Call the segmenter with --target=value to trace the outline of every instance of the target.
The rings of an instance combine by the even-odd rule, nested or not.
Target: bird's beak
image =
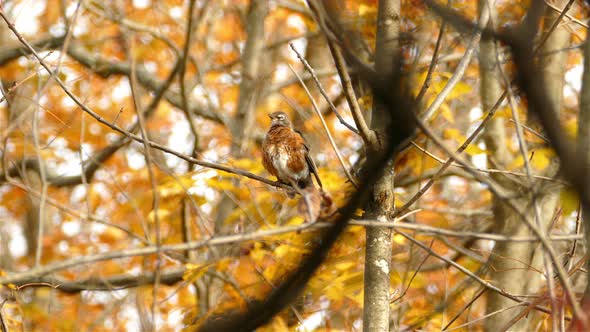
[[[268,114],[268,116],[270,119],[274,119],[274,117],[270,114]]]

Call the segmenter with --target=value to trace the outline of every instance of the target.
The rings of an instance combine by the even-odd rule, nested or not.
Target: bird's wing
[[[309,152],[310,152],[310,148],[308,143],[303,134],[298,130],[294,129],[294,130],[302,139],[304,143],[304,147],[306,151],[305,156],[306,162],[309,168],[311,173],[313,173],[314,176],[320,188],[323,188],[317,169],[317,167]]]

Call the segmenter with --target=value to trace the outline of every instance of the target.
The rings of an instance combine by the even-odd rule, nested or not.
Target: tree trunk
[[[242,68],[239,99],[238,100],[236,115],[230,126],[232,136],[231,155],[237,158],[242,156],[246,148],[249,141],[249,133],[255,114],[255,107],[257,103],[257,98],[260,87],[260,76],[259,72],[260,64],[264,50],[264,23],[268,10],[268,0],[252,0],[250,3],[246,20],[246,26],[247,38],[242,56]],[[228,196],[224,195],[217,206],[216,231],[222,230],[224,221],[234,209],[235,205],[232,199]]]
[[[547,275],[543,250],[536,243],[497,242],[490,258],[489,280],[497,286],[514,295],[535,294],[544,286],[545,281],[540,271]],[[494,179],[511,190],[517,198],[513,199],[517,205],[530,207],[528,217],[542,229],[547,229],[555,215],[559,197],[559,188],[532,181],[529,186],[516,184],[498,174],[493,175]],[[568,41],[568,33],[562,28],[557,28],[547,40],[541,52],[547,55],[542,58],[542,67],[544,71],[547,86],[556,110],[560,107],[563,85],[565,62],[564,53],[551,51],[565,47]],[[485,112],[490,110],[501,95],[500,80],[494,43],[492,39],[481,39],[479,57],[480,64],[482,105]],[[496,117],[487,126],[484,137],[489,154],[489,161],[496,168],[505,168],[514,157],[506,150],[507,140],[505,123],[502,118]],[[493,203],[495,233],[517,236],[528,236],[532,235],[524,220],[498,198],[494,196]],[[486,320],[485,327],[487,331],[496,331],[506,326],[523,308],[517,307],[493,315]],[[515,302],[497,293],[488,293],[486,310],[488,314],[513,306]],[[536,315],[532,313],[510,326],[510,330],[526,330]],[[549,9],[544,20],[545,34],[557,17],[553,11]],[[492,23],[496,16],[493,1],[487,0],[479,0],[480,12],[484,5],[491,9]],[[534,198],[539,209],[539,220],[535,220],[534,208],[531,204],[531,187],[538,193]],[[545,171],[545,176],[554,176],[557,168],[554,164]],[[556,6],[563,6],[565,2],[561,1]]]
[[[390,273],[392,242],[391,229],[376,227],[366,227],[366,243],[364,297],[363,330],[368,332],[377,331],[389,331],[389,303]],[[377,27],[377,36],[375,56],[375,70],[386,78],[391,78],[395,71],[396,59],[399,50],[400,0],[380,0]],[[383,221],[387,221],[394,211],[394,177],[392,165],[387,165],[384,175],[375,185],[366,211],[369,218]],[[373,109],[371,129],[375,131],[379,137],[387,137],[386,133],[390,125],[390,117],[389,110],[376,102]],[[369,156],[374,155],[380,155],[386,147],[381,143],[367,148]]]
[[[590,188],[590,39],[587,38],[583,48],[584,66],[580,96],[580,111],[578,121],[578,131],[577,154],[585,161],[585,166],[584,179],[587,181],[586,188]],[[583,210],[584,228],[584,232],[586,243],[590,243],[590,211]],[[587,313],[590,306],[590,278],[587,277],[587,282],[582,303]],[[590,271],[590,259],[587,259],[586,264],[587,271]]]

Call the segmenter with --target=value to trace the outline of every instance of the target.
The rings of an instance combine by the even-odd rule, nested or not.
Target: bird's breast
[[[300,136],[288,128],[281,127],[272,128],[267,134],[263,147],[265,150],[265,154],[275,170],[277,171],[277,177],[287,182],[290,180],[300,181],[306,179],[309,175],[309,169],[306,162],[305,155],[306,151]]]

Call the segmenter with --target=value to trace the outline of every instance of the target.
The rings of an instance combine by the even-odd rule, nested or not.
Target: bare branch
[[[322,123],[325,132],[334,151],[337,156],[340,163],[348,179],[355,188],[359,188],[356,182],[350,173],[349,168],[344,161],[338,148],[326,124],[322,114],[307,87],[297,72],[289,64],[289,67],[299,80],[300,83],[304,89],[310,100],[312,104],[313,108],[320,119]]]
[[[37,287],[41,286],[50,287],[65,293],[78,293],[82,291],[110,291],[129,288],[136,287],[153,283],[155,279],[155,272],[144,272],[138,275],[125,274],[101,278],[97,277],[72,281],[64,278],[53,276],[32,277],[29,279],[20,280],[14,284],[18,289],[22,289],[30,287]],[[160,279],[160,283],[166,285],[173,285],[181,281],[185,268],[183,267],[171,268],[161,271]]]
[[[427,108],[422,116],[423,121],[428,122],[453,89],[463,76],[474,54],[481,36],[480,30],[476,29],[468,44],[464,55],[454,72],[452,76],[448,81],[444,88],[437,95],[433,102]],[[485,9],[482,13],[478,23],[478,29],[486,26],[489,19],[489,10]]]
[[[122,75],[130,77],[131,73],[131,64],[127,62],[109,60],[99,55],[94,55],[87,51],[78,42],[72,41],[65,50],[69,56],[96,74],[102,77],[107,78],[113,75]],[[17,47],[11,48],[0,52],[0,65],[23,55],[29,55],[41,48],[48,49],[53,49],[61,47],[65,40],[65,36],[53,37],[40,40],[27,46]],[[143,86],[153,91],[158,91],[164,83],[151,74],[144,67],[138,67],[136,73],[138,82]],[[198,103],[192,103],[190,109],[190,113],[197,115],[206,119],[220,123],[225,124],[226,120],[222,118],[220,114],[215,113],[211,110],[199,106]],[[166,100],[179,109],[183,109],[182,97],[177,93],[168,91],[165,96]]]
[[[325,99],[328,103],[328,105],[342,124],[354,133],[359,134],[358,130],[346,122],[339,113],[329,97],[326,92],[315,73],[314,69],[310,65],[305,59],[296,49],[292,43],[288,43],[290,47],[297,56],[300,61],[303,65],[307,72],[309,73],[316,84],[320,92]]]

